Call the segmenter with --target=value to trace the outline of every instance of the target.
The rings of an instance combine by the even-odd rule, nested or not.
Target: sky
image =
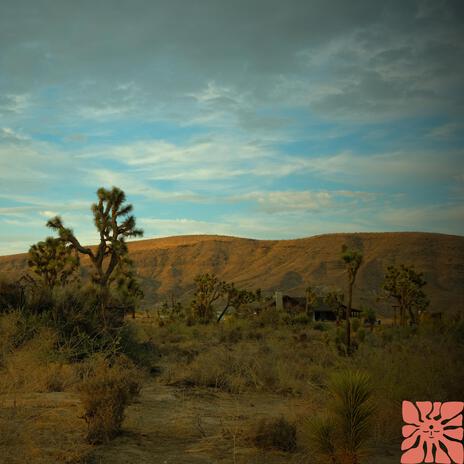
[[[377,231],[425,231],[464,235],[464,5],[463,1],[283,0],[98,0],[0,0],[0,254],[23,252],[33,243],[52,233],[45,226],[47,219],[59,213],[84,244],[97,242],[90,210],[97,188],[116,186],[125,191],[146,238],[188,234],[218,234],[267,239],[295,238],[334,232]]]

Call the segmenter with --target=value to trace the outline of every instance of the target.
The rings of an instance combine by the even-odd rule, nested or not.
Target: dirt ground
[[[139,401],[128,409],[124,426],[125,433],[108,445],[99,448],[94,455],[98,464],[148,463],[179,464],[234,463],[267,463],[271,464],[308,462],[302,452],[290,453],[257,450],[251,442],[253,427],[261,418],[272,416],[278,417],[283,414],[296,420],[307,407],[303,401],[293,398],[286,400],[274,395],[235,395],[197,390],[187,390],[161,385],[154,381],[145,386]]]
[[[249,394],[237,395],[200,390],[182,389],[167,386],[151,381],[144,389],[139,400],[128,409],[123,434],[106,446],[99,447],[93,455],[96,464],[143,464],[148,463],[177,464],[309,464],[314,461],[302,448],[291,453],[257,449],[254,445],[251,438],[258,422],[263,418],[284,416],[300,425],[299,430],[304,429],[303,422],[312,413],[312,406],[304,399],[265,394]],[[370,464],[391,464],[399,462],[399,453],[388,450],[382,450],[369,460]],[[304,443],[304,436],[298,436],[299,443]]]
[[[64,392],[27,394],[2,399],[2,414],[12,414],[10,424],[16,423],[17,431],[10,427],[11,439],[19,446],[8,456],[0,454],[0,463],[9,464],[28,462],[32,463],[107,464],[264,464],[310,464],[314,460],[303,450],[304,438],[302,434],[305,418],[310,417],[313,406],[305,399],[258,393],[239,395],[202,389],[181,388],[163,385],[155,379],[149,379],[144,385],[141,396],[128,408],[122,434],[107,445],[92,447],[85,444],[85,422],[79,418],[81,412],[78,397],[72,393]],[[282,416],[298,424],[300,448],[294,453],[259,449],[254,446],[252,438],[260,419]],[[384,451],[369,460],[369,464],[387,464],[399,462],[399,454]]]

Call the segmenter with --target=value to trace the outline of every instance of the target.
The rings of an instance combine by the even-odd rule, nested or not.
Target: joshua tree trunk
[[[348,300],[346,308],[346,332],[347,348],[347,352],[350,353],[351,351],[351,326],[350,319],[351,315],[352,297],[352,293],[354,281],[350,281],[349,283],[348,290]]]

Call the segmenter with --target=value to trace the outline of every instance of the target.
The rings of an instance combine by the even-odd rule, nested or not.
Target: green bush
[[[4,276],[0,276],[0,313],[3,313],[18,309],[23,308],[26,302],[26,297],[23,286],[18,281],[10,279]]]
[[[352,318],[350,321],[352,330],[353,332],[357,332],[360,326],[360,319],[358,318]]]
[[[326,331],[327,329],[327,325],[322,322],[317,322],[313,325],[313,329],[315,330],[322,331]]]

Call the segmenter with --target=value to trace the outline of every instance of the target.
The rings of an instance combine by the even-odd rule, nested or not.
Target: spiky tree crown
[[[72,247],[66,244],[61,238],[48,237],[43,241],[41,241],[31,246],[29,250],[29,255],[28,264],[32,271],[41,278],[48,287],[52,288],[59,284],[64,285],[75,276],[79,265],[79,259],[77,254]]]

